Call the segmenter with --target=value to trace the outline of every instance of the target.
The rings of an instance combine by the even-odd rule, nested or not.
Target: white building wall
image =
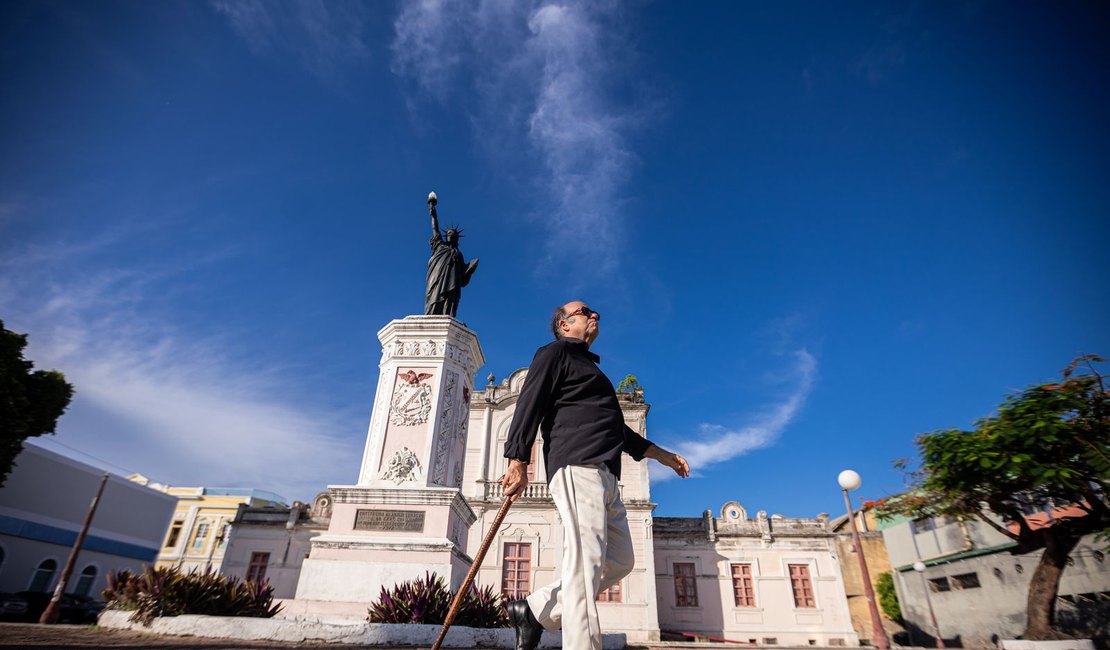
[[[724,505],[721,518],[658,518],[655,522],[655,545],[659,620],[662,630],[672,634],[686,634],[770,646],[856,646],[860,644],[852,626],[837,556],[834,536],[828,529],[827,517],[811,519],[768,518],[762,511],[756,520],[747,519],[744,509],[733,501]],[[697,606],[679,605],[676,596],[675,563],[694,563],[696,576]],[[755,603],[753,607],[735,605],[731,567],[733,563],[751,565]],[[793,563],[807,566],[815,599],[814,607],[800,607],[795,604],[788,568]]]
[[[46,590],[52,590],[68,557],[104,473],[99,469],[31,444],[26,444],[0,493],[0,548],[5,556],[0,566],[0,591],[27,591],[39,564],[46,559],[55,559],[57,569]],[[156,558],[176,502],[175,498],[114,475],[110,475],[67,589],[72,592],[82,571],[89,566],[97,568],[97,576],[88,594],[95,597],[107,586],[106,574],[121,569],[139,571]]]
[[[902,518],[887,523],[882,532],[889,551],[903,616],[913,637],[909,643],[928,646],[936,633],[928,609],[930,599],[942,638],[957,639],[966,647],[995,647],[998,639],[1016,638],[1026,627],[1028,589],[1042,550],[1016,556],[1010,553],[1013,541],[984,523],[973,521],[960,523],[943,517],[916,525]],[[1110,597],[1110,552],[1093,534],[1084,537],[1070,555],[1071,563],[1063,572],[1058,590],[1057,621],[1081,634],[1090,634],[1083,618],[1105,620],[1108,609],[1104,604]],[[974,575],[979,586],[961,587],[955,576]],[[927,565],[920,575],[911,567],[919,558]],[[939,581],[946,591],[929,586],[930,581]]]
[[[468,550],[472,555],[479,546],[500,506],[502,491],[498,481],[507,468],[504,446],[520,390],[527,375],[527,369],[519,369],[501,382],[473,395],[462,490],[479,519],[469,530]],[[635,569],[622,583],[623,603],[599,603],[599,615],[606,631],[625,632],[632,642],[658,640],[658,621],[655,607],[654,554],[650,541],[651,513],[655,506],[649,502],[646,461],[637,463],[625,454],[622,460],[620,487],[627,511],[636,559]],[[530,589],[534,590],[558,579],[561,556],[563,529],[548,491],[541,436],[537,435],[535,476],[525,497],[517,501],[509,512],[476,578],[477,585],[501,590],[505,542],[530,543],[531,561]],[[647,404],[622,401],[626,424],[646,436]]]
[[[264,577],[274,589],[274,597],[279,598],[291,598],[295,596],[301,567],[311,548],[311,539],[319,535],[323,530],[299,526],[294,530],[288,530],[283,526],[235,525],[232,530],[229,543],[219,570],[222,574],[245,579],[253,553],[269,553],[269,560]]]

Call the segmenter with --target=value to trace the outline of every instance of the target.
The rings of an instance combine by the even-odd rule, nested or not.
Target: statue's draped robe
[[[437,231],[429,241],[432,253],[428,263],[425,305],[425,315],[442,314],[455,316],[462,288],[467,285],[469,278],[465,272],[467,267],[461,251],[448,245]]]

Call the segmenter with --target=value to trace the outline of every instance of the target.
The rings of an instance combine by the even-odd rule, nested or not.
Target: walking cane
[[[473,582],[477,572],[511,504],[510,496],[505,496],[489,530],[475,556],[472,564],[460,588],[457,592],[449,609],[441,630],[431,650],[438,650],[457,614],[464,596],[468,591]]]

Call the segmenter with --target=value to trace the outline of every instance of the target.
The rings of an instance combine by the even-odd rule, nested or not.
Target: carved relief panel
[[[447,486],[451,447],[453,441],[457,415],[457,407],[460,391],[459,373],[446,369],[442,399],[439,410],[439,419],[433,455],[431,464],[433,468],[431,482],[436,485]]]
[[[406,371],[399,371],[390,405],[390,422],[395,425],[419,425],[427,422],[431,409],[431,398],[432,388],[429,381],[435,376],[431,373],[419,372],[410,369]]]

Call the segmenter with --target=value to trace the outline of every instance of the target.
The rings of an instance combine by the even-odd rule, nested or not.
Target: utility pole
[[[58,622],[60,615],[60,601],[64,592],[66,584],[72,573],[80,550],[87,533],[110,474],[105,473],[102,478],[98,490],[91,503],[82,527],[78,535],[51,599],[39,620],[39,624],[52,624]]]

